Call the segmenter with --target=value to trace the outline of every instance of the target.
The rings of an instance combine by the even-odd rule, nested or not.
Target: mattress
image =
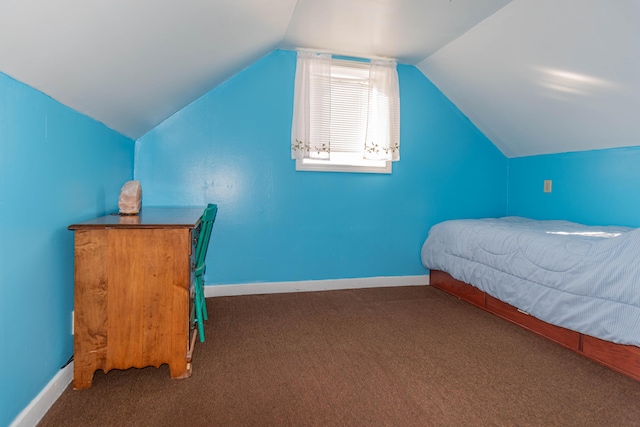
[[[612,226],[588,226],[565,221],[541,221],[518,217],[506,217],[471,220],[451,220],[433,226],[422,248],[421,257],[425,268],[445,271],[456,279],[467,283],[546,322],[616,343],[640,346],[640,229]]]

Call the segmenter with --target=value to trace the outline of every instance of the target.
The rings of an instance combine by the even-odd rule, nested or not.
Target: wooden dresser
[[[192,312],[192,292],[193,286],[192,259],[203,208],[145,208],[136,216],[108,215],[68,227],[74,231],[75,281],[74,305],[74,389],[90,388],[95,370],[127,369],[169,364],[171,378],[185,378],[191,375],[191,358],[195,337]]]

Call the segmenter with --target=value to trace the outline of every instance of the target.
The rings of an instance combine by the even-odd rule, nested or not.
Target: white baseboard
[[[24,408],[12,422],[10,427],[34,427],[42,418],[72,381],[73,379],[73,369],[74,363],[72,362],[59,371],[41,391],[31,402],[28,406]]]
[[[347,289],[402,286],[417,286],[429,284],[429,275],[407,276],[397,276],[339,279],[284,282],[269,282],[242,284],[228,284],[205,286],[205,297],[233,296],[259,294],[285,293]]]

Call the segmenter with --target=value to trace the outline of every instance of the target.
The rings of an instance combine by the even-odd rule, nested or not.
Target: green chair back
[[[196,247],[195,256],[196,274],[204,274],[205,262],[211,235],[212,228],[217,212],[217,205],[209,203],[201,218],[201,228]]]
[[[208,204],[207,208],[205,209],[201,218],[201,224],[195,251],[195,264],[194,269],[195,281],[194,285],[195,289],[194,302],[195,320],[198,328],[198,332],[201,342],[204,342],[204,320],[208,320],[208,316],[204,294],[204,275],[206,268],[205,262],[211,235],[212,228],[217,212],[217,205],[213,204]]]

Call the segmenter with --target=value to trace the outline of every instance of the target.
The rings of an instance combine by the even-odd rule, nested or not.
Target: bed
[[[640,269],[637,264],[640,257],[640,229],[611,226],[599,227],[583,225],[565,221],[540,221],[518,217],[443,221],[433,226],[422,248],[421,256],[424,266],[431,270],[430,281],[432,285],[513,322],[517,323],[564,346],[640,381]]]

